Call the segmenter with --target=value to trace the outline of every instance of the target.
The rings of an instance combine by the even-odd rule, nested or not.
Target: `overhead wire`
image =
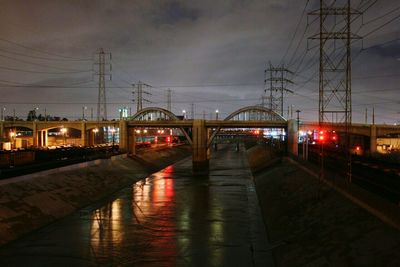
[[[21,47],[25,49],[34,51],[39,53],[46,54],[52,56],[58,57],[59,58],[63,58],[64,60],[75,61],[90,61],[93,59],[89,58],[77,58],[63,55],[46,51],[28,46],[20,43],[3,38],[0,37],[0,41],[8,43],[16,46]]]

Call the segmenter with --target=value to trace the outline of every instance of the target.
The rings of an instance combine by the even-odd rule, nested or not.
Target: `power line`
[[[31,47],[18,43],[14,41],[9,40],[2,38],[0,38],[0,41],[6,42],[23,48],[44,54],[48,54],[47,55],[59,57],[70,61],[90,61],[93,59],[85,58],[77,58],[71,57],[49,52],[35,48]]]
[[[74,71],[58,72],[40,71],[30,70],[15,68],[0,66],[0,70],[1,69],[12,71],[23,72],[29,73],[46,74],[56,75],[61,74],[74,74],[79,73],[92,72],[92,70],[78,71]]]
[[[53,66],[45,64],[28,61],[12,57],[6,55],[0,54],[0,57],[6,58],[11,60],[28,64],[39,66],[43,67],[56,69],[70,71],[79,71],[81,72],[86,70],[82,70],[66,68],[55,66]]]
[[[309,0],[307,0],[304,7],[300,18],[296,26],[294,34],[293,34],[288,46],[284,55],[282,59],[281,60],[279,65],[282,65],[291,47],[299,29],[301,22],[302,21],[304,16],[306,12],[307,7],[309,3]],[[306,28],[307,30],[307,27]],[[289,64],[290,66],[290,63]]]

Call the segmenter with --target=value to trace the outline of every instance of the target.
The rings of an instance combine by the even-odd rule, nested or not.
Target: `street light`
[[[183,119],[186,119],[186,110],[182,110],[183,115]]]
[[[1,109],[1,121],[4,121],[4,112],[6,109],[7,108],[3,107]]]
[[[217,108],[215,112],[216,114],[216,120],[218,120],[218,118],[219,110]]]
[[[87,110],[87,107],[86,106],[82,106],[82,121],[86,120],[85,119],[85,110]]]
[[[63,135],[63,144],[64,146],[66,142],[66,138],[67,128],[64,127],[60,129],[60,131]]]
[[[34,110],[35,110],[34,119],[36,122],[38,120],[38,116],[37,113],[39,109],[39,107],[35,107]],[[15,118],[15,115],[14,116]]]

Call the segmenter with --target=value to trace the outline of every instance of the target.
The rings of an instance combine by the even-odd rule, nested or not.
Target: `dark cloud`
[[[304,7],[305,1],[277,0],[186,1],[126,0],[115,1],[107,0],[96,1],[86,0],[57,1],[51,0],[32,1],[14,0],[4,0],[0,12],[0,37],[20,43],[29,47],[68,57],[92,58],[100,46],[113,53],[113,81],[107,81],[109,102],[118,103],[109,106],[109,114],[117,115],[117,107],[131,101],[130,84],[142,79],[156,87],[151,99],[161,105],[166,99],[164,90],[169,84],[175,93],[174,109],[178,112],[184,108],[188,109],[191,102],[197,102],[198,109],[212,112],[218,107],[222,113],[229,113],[243,105],[260,103],[256,99],[263,93],[264,66],[269,60],[274,64],[279,64],[287,48]],[[362,77],[385,75],[396,72],[399,68],[399,43],[380,44],[399,36],[399,23],[395,22],[364,40],[364,47],[374,47],[362,52],[353,63],[353,74],[361,78],[353,80],[353,91],[365,93],[354,93],[353,99],[355,120],[362,120],[365,107],[371,108],[372,102],[376,102],[376,113],[382,121],[392,122],[398,119],[396,99],[400,98],[395,91],[387,91],[385,97],[394,101],[383,106],[370,92],[375,88],[391,88],[397,86],[398,77],[369,79]],[[82,84],[81,90],[64,88],[2,88],[3,101],[18,102],[25,98],[32,102],[80,102],[75,105],[52,105],[49,109],[67,116],[78,112],[83,102],[90,106],[97,100],[96,77],[92,81],[92,73],[53,75],[6,71],[1,71],[0,80],[38,85],[49,84],[67,85],[87,80],[88,84]],[[317,50],[309,50],[300,67],[302,71],[298,76],[293,77],[295,84],[292,88],[297,94],[288,96],[285,105],[293,105],[303,110],[302,115],[309,119],[317,119],[318,95],[318,64],[314,64],[318,57]],[[48,61],[13,55],[18,58],[51,65],[59,68],[90,69],[95,66],[92,61],[62,61],[62,57],[48,55],[0,41],[0,48],[33,56],[48,56],[54,59]],[[285,61],[292,59],[291,69],[296,69],[307,46],[307,37],[317,32],[317,22],[309,26],[296,55],[292,58],[292,54],[307,24],[306,16],[300,23],[299,31]],[[374,10],[365,13],[364,22],[397,7],[398,1],[382,0]],[[12,66],[13,68],[48,71],[54,70],[33,65],[28,65],[1,57],[1,54],[11,55],[0,51],[0,66]],[[385,19],[363,26],[359,23],[353,27],[361,36],[383,23]],[[310,1],[308,10],[318,8],[318,1]],[[361,44],[356,42],[353,55],[357,55]],[[312,82],[302,85],[311,75],[316,75]],[[31,107],[20,105],[19,110],[25,112]],[[232,84],[232,86],[210,86],[214,84]],[[354,7],[359,6],[359,1],[355,1]],[[382,93],[375,93],[376,96],[382,97]],[[205,85],[195,87],[184,85]],[[14,104],[7,104],[9,110]],[[309,42],[310,47],[317,44]]]

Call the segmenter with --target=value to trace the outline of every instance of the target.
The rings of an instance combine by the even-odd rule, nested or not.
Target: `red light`
[[[332,140],[336,140],[338,138],[336,136],[332,136]]]
[[[171,137],[169,136],[168,135],[166,139],[167,143],[170,143],[171,141]]]
[[[356,146],[356,150],[359,151],[360,151],[361,147],[360,149],[360,146]]]

